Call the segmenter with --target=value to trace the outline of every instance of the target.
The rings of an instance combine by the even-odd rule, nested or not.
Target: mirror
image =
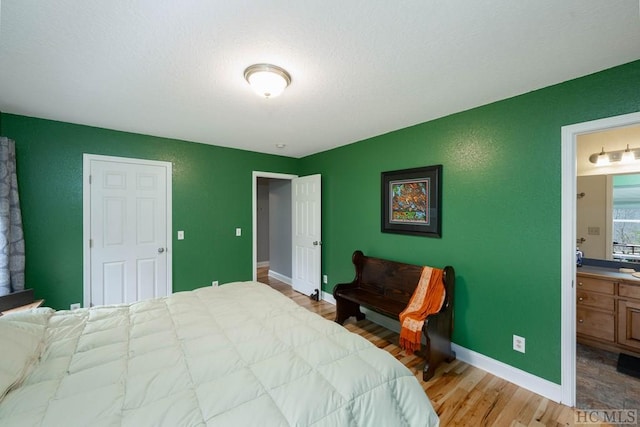
[[[623,150],[629,145],[631,149],[640,148],[640,125],[581,135],[577,139],[577,211],[576,226],[577,246],[584,254],[584,258],[623,261],[640,263],[640,159],[628,163],[613,162],[605,166],[597,166],[589,161],[590,156],[601,151]]]
[[[640,173],[633,174],[603,175],[582,176],[577,178],[578,197],[577,204],[577,230],[578,246],[583,252],[586,258],[590,258],[634,262],[640,262]]]

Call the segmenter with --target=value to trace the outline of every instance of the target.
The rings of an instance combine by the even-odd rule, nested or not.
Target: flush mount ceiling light
[[[589,157],[589,161],[599,166],[610,165],[608,164],[616,162],[623,163],[629,163],[635,161],[636,159],[640,159],[640,148],[630,149],[628,143],[626,149],[605,152],[603,147],[600,153],[594,153]]]
[[[245,69],[244,73],[244,77],[258,95],[267,98],[278,97],[291,82],[291,77],[287,71],[280,67],[269,64],[254,64]]]

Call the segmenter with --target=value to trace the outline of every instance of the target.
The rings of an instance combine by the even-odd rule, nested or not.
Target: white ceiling
[[[321,1],[171,0],[0,0],[0,111],[126,131],[296,157],[305,156],[626,63],[640,58],[639,0],[457,0],[437,1],[325,0]],[[281,97],[267,100],[256,97],[243,79],[243,71],[249,64],[269,62],[288,69],[293,82]],[[287,144],[284,149],[275,148],[277,143]]]

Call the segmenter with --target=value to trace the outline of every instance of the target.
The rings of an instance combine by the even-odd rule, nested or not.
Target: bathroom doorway
[[[640,125],[640,113],[629,114],[562,127],[562,203],[561,207],[562,219],[561,247],[562,259],[561,266],[562,322],[561,341],[562,363],[562,403],[571,406],[576,406],[576,389],[578,377],[583,372],[578,370],[578,349],[582,353],[583,347],[578,348],[576,341],[576,257],[575,250],[578,237],[576,230],[577,208],[577,163],[578,143],[580,136],[625,127]]]

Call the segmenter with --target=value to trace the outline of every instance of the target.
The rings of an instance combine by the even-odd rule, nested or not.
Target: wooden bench
[[[361,312],[360,307],[364,307],[399,321],[399,315],[407,306],[419,281],[423,267],[389,260],[365,256],[361,251],[357,250],[351,257],[357,273],[353,282],[335,285],[333,295],[336,301],[336,323],[343,324],[350,316],[355,316],[357,320],[365,319],[365,314]],[[448,362],[455,360],[455,354],[451,349],[451,337],[453,326],[453,302],[455,275],[453,267],[449,266],[444,268],[443,281],[446,291],[445,301],[440,312],[430,316],[425,321],[423,331],[427,342],[419,353],[427,360],[423,372],[424,381],[431,379],[438,365],[444,360]]]

